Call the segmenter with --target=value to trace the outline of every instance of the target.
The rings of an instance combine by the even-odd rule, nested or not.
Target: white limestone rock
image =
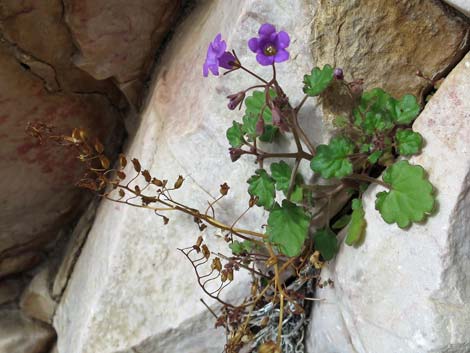
[[[302,76],[312,68],[308,45],[310,16],[313,11],[306,2],[280,1],[206,1],[199,5],[178,30],[160,63],[147,107],[127,152],[127,156],[136,157],[153,175],[174,181],[180,173],[187,179],[183,188],[172,196],[197,207],[206,207],[206,201],[218,195],[219,185],[226,181],[231,187],[228,200],[220,203],[217,213],[222,220],[231,222],[246,209],[248,201],[246,181],[257,167],[250,160],[238,161],[236,167],[230,162],[225,132],[234,119],[241,119],[241,113],[228,111],[226,96],[251,85],[254,81],[238,72],[225,77],[202,78],[202,67],[209,42],[220,32],[244,63],[257,67],[254,54],[246,46],[248,38],[255,36],[261,23],[270,22],[290,33],[292,39],[290,47],[291,62],[278,65],[278,77],[295,105],[302,97]],[[54,325],[58,333],[58,353],[165,352],[211,352],[222,351],[225,341],[225,330],[211,328],[214,323],[206,309],[198,300],[205,295],[198,288],[192,267],[176,249],[193,245],[199,233],[190,218],[172,213],[169,225],[164,227],[161,220],[149,211],[104,202],[100,207],[94,224],[72,274],[54,318]],[[321,138],[321,121],[318,117],[313,103],[309,102],[302,117],[304,125],[317,143]],[[241,273],[235,273],[240,281],[227,289],[228,296],[235,299],[245,295],[249,278]],[[258,210],[252,210],[239,223],[259,230],[267,215]],[[226,245],[220,240],[211,238],[211,250],[226,249]],[[262,75],[270,75],[270,68],[263,68]],[[289,140],[281,144],[294,147]]]
[[[468,17],[470,17],[470,1],[468,0],[443,0],[448,4],[467,16]]]
[[[383,187],[371,187],[364,196],[367,225],[365,243],[357,250],[343,245],[335,260],[322,273],[322,278],[331,278],[334,282],[334,288],[319,289],[317,296],[326,300],[314,304],[312,321],[308,333],[308,353],[470,353],[470,256],[470,53],[458,65],[449,75],[415,122],[414,129],[422,134],[426,141],[423,153],[411,159],[411,163],[420,164],[428,171],[430,180],[437,189],[438,211],[424,223],[414,225],[407,230],[401,230],[395,225],[387,225],[374,208],[375,195]]]

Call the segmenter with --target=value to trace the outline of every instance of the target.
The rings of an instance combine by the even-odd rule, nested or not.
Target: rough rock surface
[[[364,79],[364,89],[380,87],[398,98],[405,94],[410,93],[420,97],[428,88],[430,83],[414,74],[419,69],[429,79],[440,79],[447,71],[448,67],[454,65],[462,58],[469,46],[470,23],[448,11],[438,0],[387,0],[383,1],[369,0],[320,0],[312,24],[312,54],[318,65],[328,64],[343,68],[346,80]],[[331,121],[334,116],[344,112],[337,104],[337,95],[343,91],[338,87],[330,90],[324,97],[323,106],[326,121]]]
[[[23,285],[23,281],[20,279],[8,279],[10,280],[5,280],[0,282],[0,305],[14,301],[20,296]]]
[[[229,158],[225,133],[232,120],[241,118],[240,112],[228,112],[226,96],[250,85],[254,81],[239,72],[223,77],[202,79],[202,64],[205,58],[208,44],[220,31],[244,62],[253,67],[257,67],[255,57],[247,48],[246,41],[257,33],[260,23],[271,22],[290,32],[292,39],[290,49],[292,60],[287,64],[278,66],[278,75],[295,104],[302,98],[301,83],[303,75],[311,69],[308,24],[312,11],[304,2],[278,1],[248,1],[207,1],[200,5],[177,31],[178,35],[170,45],[161,61],[155,80],[155,85],[140,124],[127,151],[128,156],[139,158],[143,166],[156,176],[174,181],[180,173],[187,179],[184,185],[174,196],[195,206],[205,207],[206,201],[218,195],[219,185],[226,181],[231,187],[228,201],[221,204],[217,211],[221,219],[230,222],[245,210],[248,201],[246,181],[255,168],[251,160],[239,161],[235,169]],[[104,202],[101,206],[55,315],[54,326],[58,332],[58,349],[60,353],[163,352],[168,353],[184,351],[199,352],[222,352],[225,337],[223,330],[213,330],[210,315],[198,299],[205,296],[198,288],[191,266],[175,248],[191,246],[199,234],[191,219],[174,214],[166,228],[152,212]],[[305,109],[305,125],[317,143],[321,137],[321,119],[316,118],[314,106],[310,102]],[[248,279],[240,272],[234,276],[240,280],[226,292],[230,297],[239,298]],[[241,222],[258,228],[265,219],[265,215],[252,211]],[[211,250],[226,249],[223,242],[211,238]],[[266,76],[270,74],[270,67],[259,72]]]
[[[138,96],[142,91],[143,81],[153,60],[153,54],[160,45],[174,20],[180,8],[181,0],[141,0],[129,2],[128,0],[65,0],[66,14],[65,19],[71,31],[74,41],[81,52],[73,58],[76,66],[87,72],[99,81],[113,77],[132,103],[136,103]]]
[[[455,8],[459,11],[466,15],[468,17],[470,17],[470,2],[467,0],[443,0],[447,3]]]
[[[59,130],[69,132],[73,126],[84,126],[103,136],[112,136],[113,128],[120,117],[115,105],[118,90],[108,81],[98,82],[71,64],[70,59],[74,49],[66,27],[62,20],[62,6],[60,1],[16,1],[4,0],[0,7],[0,125],[0,158],[3,163],[0,173],[1,206],[0,221],[0,276],[24,270],[34,265],[39,258],[37,252],[48,242],[55,238],[59,228],[77,214],[84,194],[75,188],[74,184],[81,172],[77,166],[72,151],[65,151],[50,145],[42,146],[34,139],[27,136],[24,130],[29,121],[40,121],[57,126]]]
[[[308,340],[309,352],[346,353],[461,353],[470,351],[470,284],[468,280],[470,243],[470,52],[446,79],[415,122],[414,129],[420,132],[427,142],[422,155],[412,158],[412,162],[423,166],[429,173],[430,180],[437,189],[438,211],[423,224],[416,224],[406,231],[395,226],[385,224],[374,208],[375,195],[382,187],[371,187],[364,197],[367,225],[365,243],[357,249],[343,246],[336,258],[322,273],[322,277],[334,279],[334,288],[320,289],[317,296],[326,300],[315,304]]]
[[[12,310],[4,309],[0,311],[0,353],[40,353],[47,352],[52,345],[55,338],[55,332],[50,326],[35,322],[26,318],[18,310],[10,309]]]
[[[46,323],[50,323],[57,304],[51,297],[50,282],[50,270],[48,266],[44,266],[34,277],[21,296],[20,307],[24,314],[30,317]]]

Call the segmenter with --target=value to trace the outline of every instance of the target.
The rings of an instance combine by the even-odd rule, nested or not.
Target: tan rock
[[[462,58],[469,46],[468,40],[470,28],[468,22],[447,11],[439,1],[433,0],[320,0],[313,20],[312,41],[312,53],[318,65],[329,64],[343,68],[347,81],[360,78],[365,80],[364,89],[381,87],[397,98],[408,92],[420,97],[430,85],[427,81],[414,75],[418,69],[427,77],[433,79],[441,78],[455,62]],[[331,121],[334,116],[347,110],[337,106],[337,95],[342,93],[341,89],[332,89],[325,97],[323,106],[326,120]]]
[[[52,327],[31,320],[26,318],[17,310],[0,310],[0,353],[42,353],[49,350],[55,338],[55,332]]]
[[[57,303],[52,299],[50,289],[50,271],[48,267],[43,267],[34,277],[21,296],[20,307],[24,314],[30,317],[46,323],[50,323],[56,307]]]
[[[129,92],[129,81],[139,81],[133,86],[134,92],[141,92],[143,80],[147,74],[153,59],[154,54],[170,28],[180,8],[180,1],[168,0],[139,0],[130,2],[126,0],[66,0],[66,15],[65,19],[70,28],[73,38],[81,52],[74,57],[74,63],[80,68],[99,80],[114,78],[120,85],[125,84],[126,96],[132,99],[136,99],[135,93]]]
[[[42,258],[37,252],[30,252],[24,252],[19,254],[4,258],[0,260],[0,279],[6,276],[27,270],[31,268],[40,262]]]

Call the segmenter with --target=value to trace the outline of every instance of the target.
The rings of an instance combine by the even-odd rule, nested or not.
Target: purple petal
[[[204,77],[208,77],[208,67],[207,63],[204,63],[203,68],[203,75]]]
[[[259,47],[258,42],[258,38],[252,38],[248,41],[248,45],[251,51],[256,53]]]
[[[229,52],[224,52],[220,57],[218,62],[219,66],[225,68],[225,69],[229,69],[233,68],[233,64],[236,60],[234,56],[234,55]]]
[[[279,63],[285,61],[289,59],[289,53],[285,50],[280,48],[274,57],[274,61]]]
[[[281,31],[277,34],[276,43],[276,47],[279,49],[284,49],[288,47],[290,43],[290,38],[287,32],[283,31]]]
[[[270,65],[274,63],[274,56],[267,56],[263,54],[259,53],[256,56],[258,63],[264,66],[266,66]]]
[[[218,37],[221,35],[219,34],[211,45],[212,49],[217,57],[220,57],[226,50],[226,46],[227,48],[226,42],[223,40],[221,40],[217,41],[217,37]]]
[[[259,30],[259,34],[260,36],[269,35],[277,30],[275,28],[272,24],[266,23],[262,25]]]
[[[219,71],[218,68],[219,68],[218,64],[209,64],[208,67],[210,71],[211,71],[213,75],[217,76],[219,75]]]

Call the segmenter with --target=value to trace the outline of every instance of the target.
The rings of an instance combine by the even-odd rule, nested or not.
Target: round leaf
[[[311,161],[311,167],[314,172],[320,173],[322,177],[327,179],[333,177],[340,178],[349,175],[353,172],[353,168],[352,164],[348,158],[348,156],[354,152],[354,144],[348,139],[344,137],[337,137],[332,139],[328,145],[321,145],[317,147],[317,152],[315,156]]]
[[[354,199],[352,202],[352,207],[353,211],[351,217],[351,221],[348,228],[347,233],[345,240],[346,244],[351,246],[353,245],[357,245],[362,242],[364,235],[366,227],[365,213],[362,205],[362,201],[358,199]]]
[[[287,200],[283,200],[282,207],[276,203],[268,218],[267,234],[269,235],[269,241],[277,245],[280,251],[284,254],[291,257],[296,256],[301,252],[304,243],[307,236],[310,222],[310,218],[303,208],[292,203]]]
[[[233,120],[232,126],[227,130],[226,135],[227,138],[230,144],[233,148],[238,148],[242,146],[244,141],[243,138],[242,126],[238,123],[234,121]]]
[[[310,75],[304,75],[304,87],[303,89],[304,93],[310,96],[316,96],[323,92],[329,85],[333,79],[333,69],[330,65],[326,65],[321,69],[316,67],[312,70]]]
[[[316,232],[314,236],[315,249],[319,251],[323,258],[327,261],[331,260],[335,256],[339,249],[336,234],[329,229],[323,229]]]
[[[433,195],[433,186],[425,177],[425,171],[420,165],[410,165],[408,161],[400,161],[387,168],[383,175],[383,181],[391,187],[390,191],[379,192],[376,196],[377,197],[375,206],[387,223],[397,223],[399,227],[404,228],[409,226],[413,222],[421,221],[434,209],[435,199]]]
[[[402,155],[406,155],[407,156],[419,153],[421,149],[423,141],[422,136],[418,133],[408,129],[406,130],[398,130],[395,136],[395,139],[397,143],[398,152]]]
[[[252,177],[247,181],[249,185],[248,192],[250,195],[258,197],[257,205],[264,208],[269,209],[273,206],[275,195],[275,187],[274,180],[267,174],[266,170],[262,169],[258,169]]]

